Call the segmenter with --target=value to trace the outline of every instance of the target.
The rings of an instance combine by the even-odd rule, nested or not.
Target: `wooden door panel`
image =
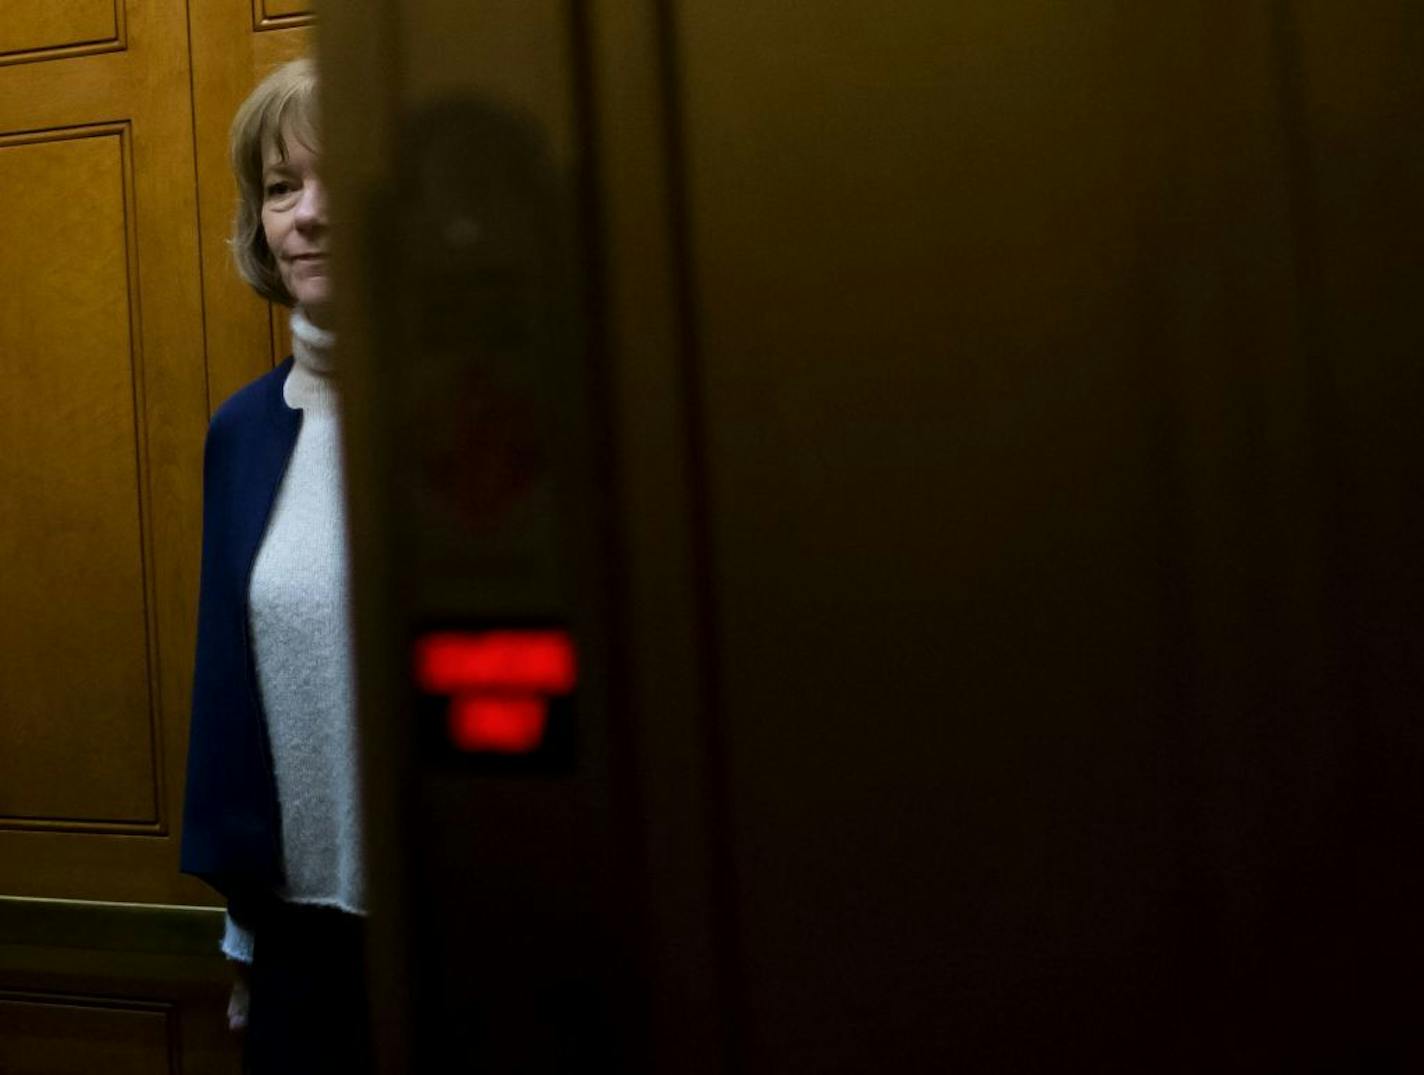
[[[0,23],[0,63],[13,63],[38,58],[53,51],[83,47],[89,50],[104,47],[119,47],[123,11],[117,0],[67,0],[63,4],[50,0],[21,0],[6,5],[5,16]]]
[[[0,66],[0,271],[5,281],[0,339],[0,380],[6,504],[0,539],[18,570],[6,573],[0,766],[0,891],[12,894],[177,903],[212,899],[204,887],[177,874],[176,817],[185,755],[200,540],[200,482],[206,401],[185,23],[162,6],[131,2],[121,18],[128,37],[122,52]]]
[[[309,0],[253,0],[253,19],[254,27],[265,29],[296,18],[307,17],[313,15],[313,3]]]
[[[173,1064],[174,1014],[170,1005],[91,1001],[86,1003],[62,996],[0,997],[0,1069],[12,1075],[65,1075],[69,1073],[102,1071],[109,1075],[152,1075],[177,1070]]]
[[[135,409],[141,371],[131,328],[136,255],[129,221],[134,218],[126,124],[21,136],[0,140],[0,277],[10,283],[0,294],[0,352],[6,356],[7,390],[0,403],[0,485],[7,507],[0,515],[0,558],[24,567],[0,576],[0,712],[7,714],[11,747],[0,754],[0,815],[10,825],[116,823],[151,829],[160,823],[155,764],[150,620],[152,566],[145,552],[142,413]]]
[[[0,897],[0,1070],[7,1074],[90,1075],[97,1072],[132,1071],[152,1075],[179,1070],[191,1075],[230,1075],[238,1069],[237,1041],[226,1025],[224,1001],[232,976],[217,948],[223,917],[217,910]]]
[[[212,305],[206,340],[203,273],[234,281],[224,244],[231,197],[211,232],[200,232],[200,193],[228,180],[224,143],[232,109],[255,80],[253,68],[235,77],[214,138],[216,168],[197,168],[186,6],[127,0],[59,0],[8,5],[0,35],[0,553],[12,568],[0,576],[0,1000],[0,1069],[7,1071],[233,1072],[238,1044],[222,1023],[228,972],[216,949],[222,916],[170,906],[217,902],[209,888],[178,873],[178,830],[187,742],[201,531],[202,444],[209,411],[205,343],[214,339],[219,359],[244,340],[224,331],[222,302]],[[255,48],[250,0],[229,0],[232,24],[192,26],[207,55],[243,46],[251,64],[272,62],[273,47]],[[271,363],[271,333],[264,305],[243,293],[255,325],[257,366]],[[38,929],[35,908],[67,907],[51,924]],[[130,929],[141,904],[146,925]]]

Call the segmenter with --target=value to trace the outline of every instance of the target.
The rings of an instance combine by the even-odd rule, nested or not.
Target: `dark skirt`
[[[364,922],[360,917],[330,908],[277,904],[263,912],[255,931],[254,961],[251,970],[251,1000],[243,1050],[244,1070],[249,1075],[361,1075],[372,1070],[369,1017],[366,992]]]

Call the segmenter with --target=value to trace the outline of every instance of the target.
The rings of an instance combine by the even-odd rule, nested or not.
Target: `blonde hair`
[[[268,247],[262,222],[264,160],[273,147],[286,160],[286,138],[293,137],[314,150],[319,150],[316,67],[311,60],[303,57],[276,68],[257,86],[238,109],[230,131],[230,160],[238,188],[238,202],[230,245],[239,274],[263,298],[291,307],[295,302],[282,281],[274,256]]]

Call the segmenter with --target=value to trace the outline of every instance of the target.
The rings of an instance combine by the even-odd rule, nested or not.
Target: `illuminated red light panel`
[[[474,695],[452,698],[450,710],[450,737],[455,746],[466,751],[509,754],[528,753],[538,748],[544,734],[547,712],[547,700],[537,696],[493,697]]]
[[[418,638],[413,651],[414,675],[418,687],[428,694],[452,696],[447,711],[449,740],[459,749],[471,752],[514,754],[535,752],[541,745],[547,724],[549,698],[572,693],[577,679],[575,655],[571,639],[566,631],[505,629],[478,632],[440,631]]]
[[[552,696],[570,693],[576,684],[576,664],[573,644],[567,632],[554,630],[501,630],[482,632],[436,632],[418,640],[415,647],[415,675],[418,686],[430,694],[453,694],[484,691]]]

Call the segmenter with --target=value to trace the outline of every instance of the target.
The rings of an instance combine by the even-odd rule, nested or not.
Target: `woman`
[[[235,1028],[245,1027],[244,1056],[249,1072],[359,1071],[369,1066],[364,993],[361,835],[354,730],[346,545],[327,254],[328,230],[319,164],[315,73],[311,62],[301,59],[273,71],[241,106],[232,124],[231,157],[240,195],[232,245],[239,272],[261,296],[290,308],[294,355],[225,402],[212,419],[205,454],[203,561],[181,868],[208,881],[229,900],[223,949],[240,969],[229,1014]]]

